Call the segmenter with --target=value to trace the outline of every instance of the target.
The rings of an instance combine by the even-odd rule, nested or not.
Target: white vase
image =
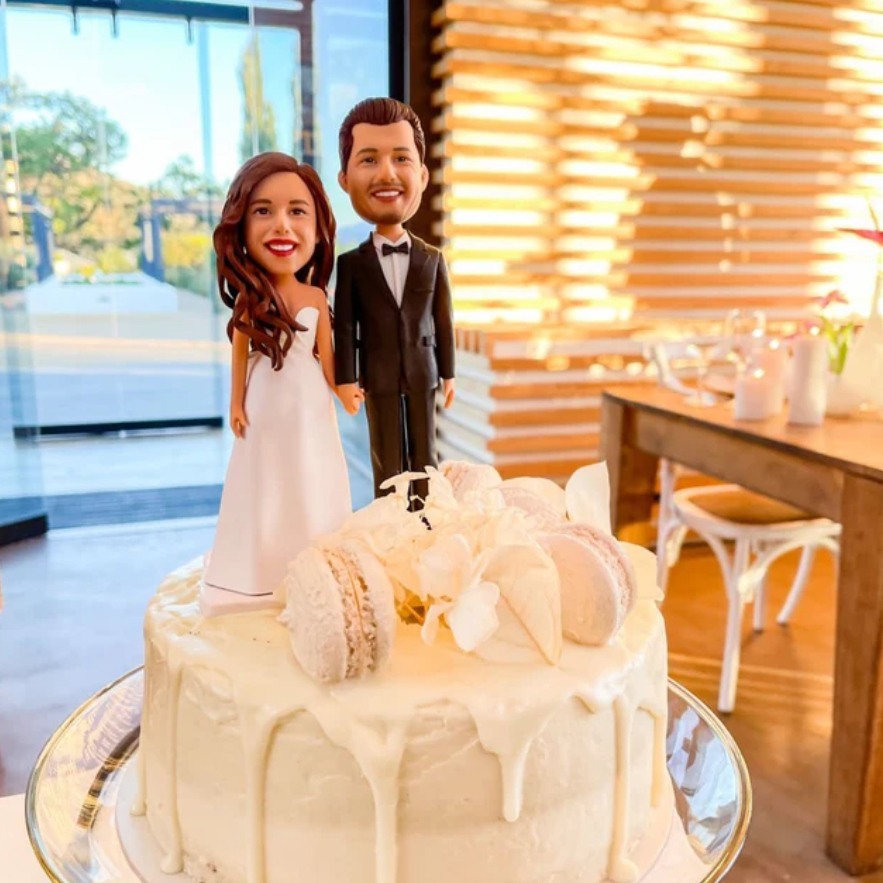
[[[864,327],[857,334],[848,353],[842,375],[847,387],[861,395],[862,400],[868,400],[883,408],[883,384],[879,381],[883,373],[883,316],[879,310],[883,300],[883,274],[879,274],[869,315]]]
[[[862,403],[864,396],[846,381],[843,374],[835,374],[829,372],[827,376],[827,398],[825,410],[826,415],[833,416],[847,416],[857,410]]]

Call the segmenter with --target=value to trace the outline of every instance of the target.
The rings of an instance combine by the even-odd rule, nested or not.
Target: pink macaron
[[[321,547],[308,547],[290,564],[285,582],[287,601],[283,620],[288,624],[293,652],[303,669],[317,681],[336,682],[378,671],[388,662],[393,647],[397,621],[393,587],[383,566],[364,542],[356,539],[342,539]]]
[[[538,530],[545,531],[553,531],[564,521],[564,517],[551,505],[536,493],[526,488],[515,485],[503,484],[499,489],[507,506],[518,508],[531,517]]]
[[[461,501],[467,492],[474,491],[482,491],[497,487],[501,484],[502,478],[494,467],[486,464],[475,464],[459,460],[446,460],[440,464],[439,469],[443,476],[450,482],[456,499]]]
[[[634,568],[626,551],[614,537],[602,529],[585,524],[563,524],[541,537],[541,542],[556,564],[560,580],[563,636],[577,643],[588,645],[603,645],[609,643],[619,630],[627,614],[637,598],[638,587]]]

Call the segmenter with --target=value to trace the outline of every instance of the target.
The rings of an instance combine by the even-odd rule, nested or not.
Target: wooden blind
[[[579,321],[717,317],[733,307],[760,306],[774,319],[802,316],[813,299],[839,286],[860,310],[868,304],[873,283],[875,246],[838,232],[840,226],[871,226],[867,202],[883,188],[883,0],[447,0],[435,11],[435,149],[441,161],[440,230],[453,276],[459,323]]]

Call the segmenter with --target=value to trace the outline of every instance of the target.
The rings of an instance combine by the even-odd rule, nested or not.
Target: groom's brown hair
[[[406,120],[413,128],[415,144],[421,160],[421,164],[425,164],[425,136],[418,116],[410,106],[391,98],[381,97],[364,99],[354,106],[342,122],[339,133],[339,152],[342,172],[346,172],[354,141],[353,136],[353,128],[360,123],[381,126],[392,125]]]

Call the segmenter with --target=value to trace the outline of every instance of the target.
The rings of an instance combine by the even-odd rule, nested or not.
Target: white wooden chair
[[[690,529],[711,546],[721,568],[728,604],[726,631],[718,703],[719,712],[731,712],[735,705],[741,645],[741,632],[746,604],[753,602],[753,622],[755,631],[762,632],[765,624],[765,581],[770,566],[779,557],[795,549],[803,549],[799,567],[788,596],[777,618],[779,625],[787,624],[807,584],[816,549],[823,546],[838,555],[840,526],[826,518],[817,518],[791,506],[731,484],[675,490],[678,466],[670,461],[662,460],[660,466],[660,502],[658,520],[657,554],[659,586],[665,591],[670,570],[677,560],[687,533]],[[682,392],[690,390],[675,376],[669,344],[656,344],[649,355],[656,365],[661,384]]]

